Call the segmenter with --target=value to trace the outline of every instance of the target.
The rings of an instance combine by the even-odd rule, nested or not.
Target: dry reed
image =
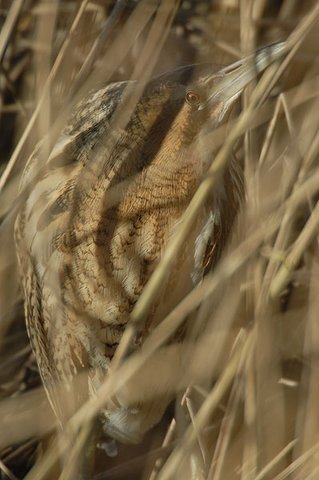
[[[123,479],[274,480],[319,478],[318,356],[319,352],[318,301],[319,274],[318,245],[319,219],[319,109],[318,84],[319,7],[316,1],[264,0],[139,1],[63,0],[56,2],[41,0],[5,0],[0,3],[0,84],[1,146],[0,211],[2,220],[0,234],[0,479]],[[114,360],[112,370],[97,396],[81,406],[61,432],[47,403],[25,331],[13,238],[15,214],[29,191],[17,192],[23,166],[40,139],[39,172],[76,102],[92,88],[98,88],[111,81],[134,78],[143,81],[180,64],[203,62],[225,65],[265,44],[286,40],[287,56],[272,66],[244,92],[240,116],[204,137],[203,142],[212,159],[211,167],[190,204],[159,265],[139,299]],[[178,251],[184,243],[201,206],[218,181],[232,154],[243,164],[245,175],[245,198],[222,258],[196,289],[189,293],[149,336],[141,349],[123,361],[132,336],[141,325]],[[110,446],[94,435],[97,414],[114,393],[126,396],[134,403],[169,390],[176,396],[175,406],[140,446],[121,446],[115,459],[104,452]],[[113,124],[124,128],[142,92],[129,92],[124,107],[118,111]],[[113,147],[111,137],[95,153],[93,175],[101,169],[103,152]],[[185,323],[188,327],[185,341],[177,346],[168,344],[173,334]],[[91,169],[81,180],[84,189],[90,181]]]

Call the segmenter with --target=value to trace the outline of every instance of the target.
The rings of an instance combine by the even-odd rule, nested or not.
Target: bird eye
[[[190,105],[195,106],[200,104],[201,98],[199,94],[195,92],[191,91],[190,91],[186,93],[186,98],[185,96],[186,102]]]

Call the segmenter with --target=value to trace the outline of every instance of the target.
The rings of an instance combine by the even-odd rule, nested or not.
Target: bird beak
[[[212,93],[209,97],[208,102],[219,102],[232,103],[240,94],[247,84],[274,62],[282,57],[286,52],[286,43],[282,42],[267,46],[259,50],[255,53],[244,58],[224,68],[217,73],[206,77],[205,82],[207,87]]]

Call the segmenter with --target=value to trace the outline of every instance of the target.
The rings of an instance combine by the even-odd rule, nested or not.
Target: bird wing
[[[70,224],[69,218],[73,200],[72,193],[91,151],[108,129],[110,120],[116,108],[118,99],[128,82],[118,82],[91,94],[78,105],[47,158],[43,154],[46,138],[38,144],[26,164],[20,184],[20,207],[15,223],[15,242],[24,297],[26,322],[28,333],[37,361],[41,377],[53,410],[62,423],[67,416],[65,395],[69,392],[68,402],[77,404],[78,398],[72,398],[74,390],[71,386],[76,374],[85,366],[85,361],[90,345],[79,344],[71,330],[67,330],[67,325],[71,327],[79,324],[76,314],[64,301],[61,274],[66,259],[56,247],[59,238]]]

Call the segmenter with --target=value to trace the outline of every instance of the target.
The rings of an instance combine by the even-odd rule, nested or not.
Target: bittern
[[[108,372],[112,358],[135,305],[145,285],[157,266],[167,243],[174,233],[186,208],[203,178],[213,156],[202,141],[203,133],[219,126],[226,118],[227,113],[247,84],[282,54],[283,44],[275,44],[218,71],[210,65],[187,65],[161,75],[142,85],[136,81],[112,83],[88,96],[78,105],[45,163],[39,167],[37,151],[32,155],[25,168],[20,189],[29,192],[16,220],[15,237],[24,294],[27,329],[43,382],[53,409],[61,420],[65,417],[61,388],[69,389],[75,376],[81,372],[85,379],[85,391],[74,395],[95,395]],[[182,251],[177,253],[176,261],[148,316],[141,341],[202,278],[209,265],[215,261],[233,222],[243,193],[241,168],[235,158],[231,158],[218,188],[204,206]],[[118,399],[103,411],[105,432],[123,442],[138,441],[141,435],[160,420],[172,395],[155,396],[153,401],[133,406]],[[113,121],[120,109],[124,110],[127,90],[141,89],[141,94],[123,126]]]

